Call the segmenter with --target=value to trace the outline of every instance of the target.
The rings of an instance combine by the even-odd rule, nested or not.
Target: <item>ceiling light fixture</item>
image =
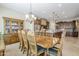
[[[30,0],[29,7],[29,13],[25,15],[27,20],[28,18],[31,19],[36,20],[36,18],[34,14],[32,12],[32,5],[31,0]]]
[[[63,10],[62,14],[64,15],[65,13]]]
[[[66,18],[67,18],[67,16],[63,16]]]
[[[58,4],[58,7],[62,7],[62,4]]]

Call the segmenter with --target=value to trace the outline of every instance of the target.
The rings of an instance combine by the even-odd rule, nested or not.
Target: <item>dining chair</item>
[[[49,54],[51,55],[58,56],[62,56],[62,39],[61,38],[62,34],[61,32],[59,37],[58,35],[60,34],[58,33],[57,38],[55,34],[55,38],[54,36],[52,40],[54,42],[52,43],[56,45],[52,45],[52,48],[49,48]]]
[[[24,49],[23,53],[26,52],[26,55],[29,55],[29,46],[27,38],[27,33],[23,30],[21,30],[21,32],[24,44],[23,49]]]
[[[18,30],[18,38],[20,42],[19,49],[21,49],[22,52],[23,50],[23,41],[21,33],[21,30]]]
[[[6,46],[4,40],[4,35],[0,33],[0,56],[5,56],[5,52]]]
[[[49,48],[49,54],[52,55],[57,56],[61,56],[62,54],[62,46],[63,45],[59,44],[59,38],[53,38],[53,44],[56,44],[51,46],[53,47]]]
[[[45,49],[37,45],[35,36],[33,35],[27,35],[29,43],[30,49],[30,55],[37,56],[38,56],[46,51],[45,50]]]

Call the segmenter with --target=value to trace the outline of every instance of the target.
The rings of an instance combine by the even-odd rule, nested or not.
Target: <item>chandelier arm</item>
[[[32,14],[32,5],[31,0],[30,1],[30,5],[29,3],[30,11],[29,13]]]

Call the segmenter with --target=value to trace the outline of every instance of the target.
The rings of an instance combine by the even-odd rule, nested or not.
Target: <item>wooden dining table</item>
[[[37,45],[41,46],[42,47],[47,49],[46,52],[46,56],[50,47],[51,48],[58,43],[60,39],[55,37],[42,36],[37,35],[36,38]]]

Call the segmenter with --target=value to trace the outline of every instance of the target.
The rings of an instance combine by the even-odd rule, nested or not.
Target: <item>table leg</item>
[[[49,56],[49,48],[47,48],[45,54],[45,56]]]
[[[3,57],[5,55],[5,51],[3,49]]]
[[[5,50],[1,50],[0,52],[0,56],[4,56],[5,54]]]

